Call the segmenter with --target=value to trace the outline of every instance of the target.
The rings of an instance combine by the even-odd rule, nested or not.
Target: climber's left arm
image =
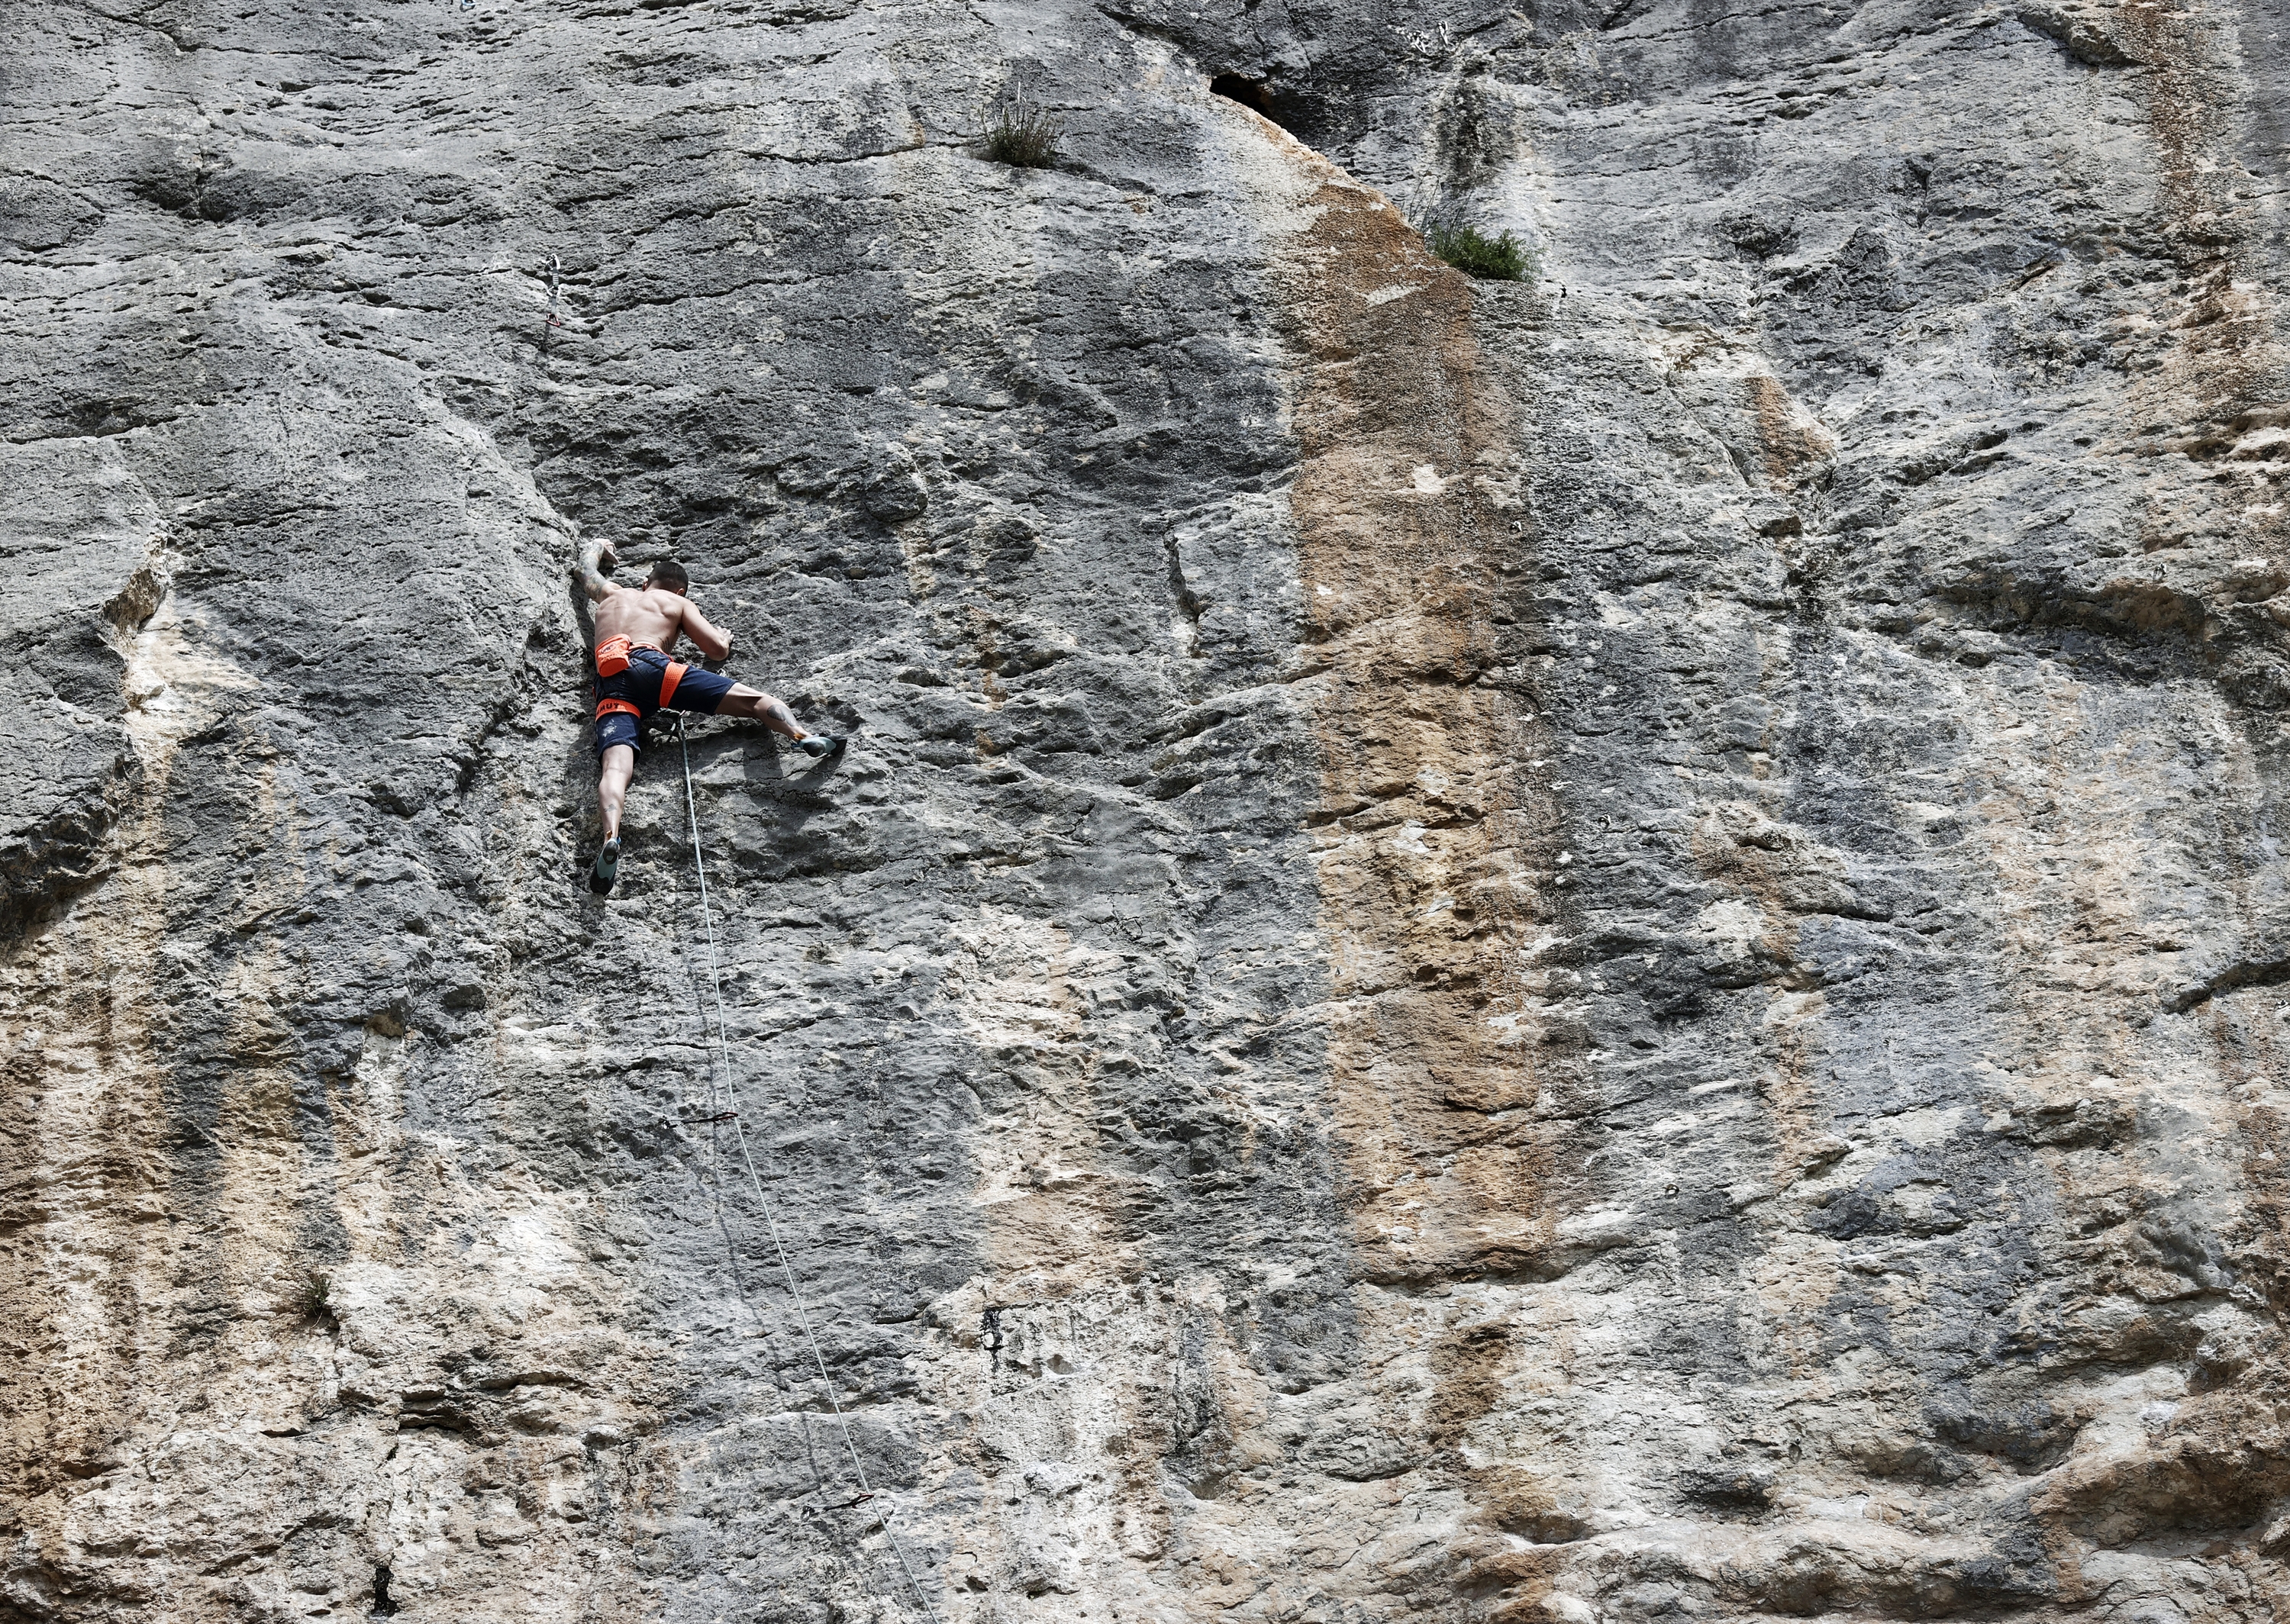
[[[581,579],[583,590],[591,601],[600,601],[615,589],[605,577],[605,572],[617,564],[617,556],[610,541],[596,540],[585,544],[574,572]]]

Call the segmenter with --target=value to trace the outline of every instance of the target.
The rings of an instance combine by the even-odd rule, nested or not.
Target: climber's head
[[[688,590],[689,580],[687,572],[682,564],[671,559],[657,562],[652,568],[646,582],[647,588],[663,588],[683,595]]]

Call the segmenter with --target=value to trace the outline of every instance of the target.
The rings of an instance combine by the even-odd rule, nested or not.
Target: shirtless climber
[[[605,576],[618,560],[611,543],[597,541],[586,545],[576,572],[589,597],[595,603],[596,741],[600,758],[599,802],[605,837],[589,876],[592,892],[605,895],[615,882],[621,849],[620,821],[639,744],[639,724],[661,709],[757,717],[813,756],[824,756],[844,745],[840,739],[807,734],[781,700],[709,671],[669,659],[679,635],[688,636],[704,659],[719,663],[729,654],[731,635],[713,626],[684,596],[689,579],[682,565],[669,559],[654,564],[642,588],[616,588]]]

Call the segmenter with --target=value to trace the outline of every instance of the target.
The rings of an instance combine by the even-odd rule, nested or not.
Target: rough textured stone
[[[2290,1438],[2285,1438],[2285,752],[2290,742],[2282,18],[2249,0],[1811,3],[817,0],[27,4],[12,11],[0,166],[0,461],[20,732],[0,776],[1,1619],[900,1620],[1175,1619],[1551,1621],[1948,1617],[2259,1623],[2290,1609]],[[859,745],[820,771],[725,723],[688,740],[714,929],[699,908],[676,741],[645,758],[621,893],[598,903],[580,881],[596,833],[573,535],[685,558],[746,673]],[[1540,279],[1475,284],[1429,258],[1408,222],[1440,210],[1522,236]],[[1057,168],[1013,172],[977,151],[981,106],[1020,87],[1062,124]]]

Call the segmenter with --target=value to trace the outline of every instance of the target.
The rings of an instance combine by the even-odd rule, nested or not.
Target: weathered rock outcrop
[[[20,702],[0,784],[1,1620],[126,1619],[1553,1620],[1948,1617],[2258,1623],[2290,1609],[2285,1211],[2290,585],[2283,197],[2290,70],[2276,13],[2247,1],[1789,4],[953,0],[443,0],[337,8],[28,0],[12,12],[0,198],[4,607]],[[727,1016],[721,1052],[677,742],[645,756],[620,894],[594,900],[581,606],[564,570],[579,532],[685,558],[748,674],[858,747],[817,771],[749,726],[702,724],[687,745]],[[1410,224],[1437,209],[1522,235],[1540,277],[1476,284],[1429,257]],[[1062,121],[1061,165],[1028,173],[980,156],[980,108],[1019,88]]]

